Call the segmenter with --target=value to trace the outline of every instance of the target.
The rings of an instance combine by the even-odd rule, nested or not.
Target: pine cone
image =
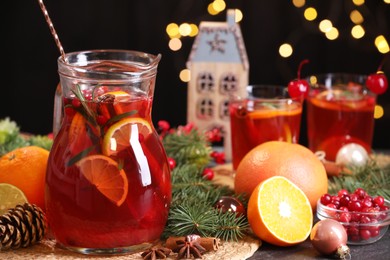
[[[8,210],[6,214],[0,216],[0,250],[16,249],[22,247],[27,247],[36,243],[40,241],[45,235],[47,227],[45,215],[42,210],[37,206],[33,204],[26,203],[22,205],[18,205],[14,208]]]

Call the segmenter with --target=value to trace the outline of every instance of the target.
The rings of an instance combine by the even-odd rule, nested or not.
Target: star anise
[[[202,254],[207,251],[206,250],[205,248],[201,246],[197,240],[198,239],[193,239],[189,236],[187,236],[185,240],[180,240],[176,242],[177,244],[177,248],[172,251],[179,253],[178,254],[177,259],[190,259],[192,255],[195,259],[203,259],[203,258]]]
[[[111,94],[105,94],[98,97],[98,102],[110,102],[110,103],[114,102],[115,98],[115,95]]]
[[[156,246],[147,250],[141,254],[141,257],[143,257],[143,259],[152,260],[161,259],[165,259],[169,256],[172,251],[171,249],[164,247]]]

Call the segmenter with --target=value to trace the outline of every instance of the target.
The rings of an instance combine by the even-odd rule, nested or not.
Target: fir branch
[[[176,200],[180,203],[185,200],[199,199],[200,197],[204,197],[203,194],[215,189],[215,185],[211,181],[207,180],[201,176],[201,171],[196,165],[192,164],[187,164],[185,165],[180,165],[175,168],[172,173],[172,189],[173,199],[172,197],[173,204]]]
[[[176,236],[184,236],[194,234],[216,237],[226,240],[235,240],[243,236],[244,232],[248,230],[249,225],[245,217],[238,217],[230,212],[223,213],[215,208],[214,205],[219,198],[223,196],[234,196],[234,192],[226,186],[218,186],[211,181],[201,177],[201,173],[203,169],[194,164],[186,164],[177,166],[171,173],[172,183],[172,200],[169,214],[167,224],[164,230],[163,237]]]
[[[202,206],[199,202],[196,208],[190,205],[180,205],[172,209],[171,208],[168,224],[164,232],[167,236],[171,235],[178,236],[184,236],[192,234],[197,234],[205,237],[212,236],[216,221],[218,216],[214,214],[214,210],[209,210],[209,206],[205,205]]]
[[[234,241],[238,241],[238,239],[243,237],[245,233],[249,231],[250,230],[250,226],[245,216],[244,215],[238,216],[233,212],[227,212],[223,213],[222,211],[218,211],[218,221],[217,226],[216,237],[218,237],[224,240],[229,241],[229,240]]]
[[[350,192],[352,192],[357,188],[362,188],[366,190],[371,196],[376,195],[380,195],[387,199],[390,199],[390,165],[383,167],[379,167],[376,161],[372,159],[370,159],[365,166],[350,168],[352,174],[343,174],[338,177],[334,177],[329,180],[329,186],[328,190],[330,194],[336,194],[338,190],[342,189],[346,189]]]
[[[174,131],[169,133],[165,136],[163,140],[163,144],[168,156],[174,158],[178,165],[189,164],[194,164],[200,167],[204,167],[211,162],[211,155],[212,149],[210,143],[206,139],[205,135],[200,133],[197,129],[192,129],[188,132],[180,131]]]
[[[209,201],[211,206],[216,201],[222,196],[227,195],[231,195],[234,193],[226,186],[219,186],[215,185],[212,181],[206,179],[201,176],[202,168],[200,170],[195,164],[186,164],[177,166],[172,172],[171,176],[172,182],[172,205],[180,204],[186,201],[188,202],[205,201]]]

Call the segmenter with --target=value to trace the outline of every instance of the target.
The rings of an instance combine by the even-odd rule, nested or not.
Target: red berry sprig
[[[210,168],[205,168],[202,173],[202,177],[208,180],[212,180],[214,177],[214,171]]]
[[[168,159],[168,164],[171,170],[174,170],[172,169],[176,168],[177,163],[176,162],[174,158],[170,157],[166,158]]]
[[[378,236],[380,232],[380,225],[375,225],[375,224],[388,218],[389,207],[386,204],[383,196],[378,196],[372,197],[362,188],[357,188],[354,192],[350,193],[345,189],[342,189],[338,191],[337,195],[323,194],[320,199],[321,204],[336,211],[334,212],[327,210],[328,214],[333,216],[333,218],[344,223],[342,223],[346,229],[349,239],[355,241],[366,240]],[[361,227],[357,224],[369,224],[370,228],[368,230],[367,225]]]
[[[385,93],[388,87],[388,81],[386,76],[382,70],[382,67],[384,63],[386,57],[385,57],[378,68],[376,73],[373,73],[368,76],[366,80],[366,85],[370,91],[374,93],[379,95]]]
[[[288,87],[288,92],[290,96],[290,97],[295,98],[301,97],[306,98],[308,95],[310,87],[309,83],[305,80],[301,78],[301,74],[302,66],[310,61],[306,59],[301,62],[298,68],[297,77],[297,79],[295,79],[289,82]]]
[[[210,155],[210,156],[214,159],[215,163],[220,164],[224,164],[226,162],[225,158],[225,154],[224,152],[212,151]]]
[[[209,142],[214,143],[222,141],[222,130],[220,128],[216,127],[205,132],[205,134],[206,138]]]

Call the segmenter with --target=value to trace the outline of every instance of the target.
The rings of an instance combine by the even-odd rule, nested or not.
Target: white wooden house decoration
[[[227,22],[201,22],[199,26],[199,32],[194,41],[187,64],[187,69],[189,69],[191,74],[191,78],[188,84],[187,109],[187,123],[193,123],[202,131],[206,131],[217,127],[221,129],[223,134],[225,157],[227,160],[231,160],[231,142],[230,125],[228,105],[229,96],[232,92],[241,95],[245,95],[248,83],[249,65],[247,56],[239,24],[235,22],[235,10],[227,10]]]

